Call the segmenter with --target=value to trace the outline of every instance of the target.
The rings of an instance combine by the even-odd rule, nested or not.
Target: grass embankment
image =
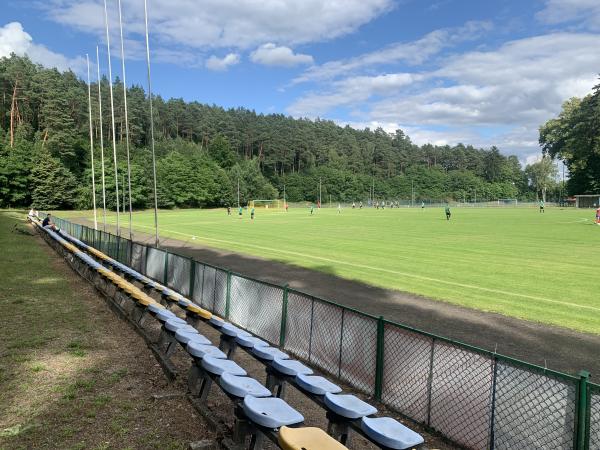
[[[311,216],[307,208],[294,208],[287,213],[257,209],[256,219],[252,222],[246,210],[241,221],[235,210],[230,217],[222,210],[196,210],[160,211],[159,218],[161,235],[204,245],[277,260],[319,270],[382,287],[406,291],[468,307],[598,334],[600,330],[600,301],[597,294],[597,276],[600,266],[596,243],[600,235],[600,227],[593,225],[593,212],[586,210],[547,208],[543,215],[535,208],[453,208],[452,220],[446,222],[442,208],[359,209],[322,209]],[[153,233],[153,212],[141,212],[134,215],[134,229]],[[127,215],[121,215],[121,226],[127,227]],[[116,219],[110,214],[108,222],[114,224]]]
[[[58,448],[63,449],[184,448],[201,433],[201,427],[187,401],[180,398],[155,402],[151,398],[151,393],[159,393],[167,387],[161,372],[142,340],[112,313],[91,287],[72,272],[61,259],[39,237],[26,234],[28,227],[21,222],[19,226],[23,233],[12,229],[25,215],[0,211],[0,249],[2,256],[0,267],[0,423],[0,449]]]

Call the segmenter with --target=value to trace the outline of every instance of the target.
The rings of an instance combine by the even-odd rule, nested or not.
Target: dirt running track
[[[474,310],[400,291],[389,290],[342,278],[330,273],[321,272],[275,261],[238,253],[195,245],[175,239],[165,238],[160,245],[172,252],[184,255],[255,278],[282,285],[287,283],[292,287],[313,295],[355,308],[362,311],[433,333],[480,347],[552,369],[576,375],[582,369],[588,370],[592,375],[591,381],[600,382],[600,335],[587,334],[549,325],[536,323],[496,314]],[[133,240],[144,243],[153,243],[153,236],[144,233],[136,232]],[[73,222],[90,225],[89,221],[80,219]],[[325,267],[326,272],[331,272],[331,267]]]

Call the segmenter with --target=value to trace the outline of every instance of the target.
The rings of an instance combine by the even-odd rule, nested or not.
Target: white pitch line
[[[450,281],[414,274],[377,267],[347,262],[342,260],[328,258],[307,254],[244,243],[213,238],[203,237],[171,230],[163,229],[163,231],[188,237],[192,237],[196,240],[200,240],[211,241],[230,244],[245,247],[271,251],[271,252],[287,254],[317,260],[333,263],[380,272],[403,276],[417,279],[459,287],[493,293],[535,300],[596,311],[600,311],[600,308],[591,306],[583,305],[544,298],[545,297],[534,296],[467,284]],[[137,225],[139,227],[154,229],[151,226]]]
[[[559,222],[559,224],[565,224],[580,223],[585,222],[591,219],[586,218],[582,218],[574,221],[564,222]]]

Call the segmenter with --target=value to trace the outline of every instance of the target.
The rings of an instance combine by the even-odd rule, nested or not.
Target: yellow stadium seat
[[[322,429],[313,427],[293,428],[284,426],[279,429],[278,440],[280,447],[284,450],[343,450],[348,448],[323,431]]]
[[[63,246],[71,252],[74,253],[78,251],[78,249],[76,247],[69,243],[64,243]]]
[[[157,303],[156,301],[149,297],[141,297],[137,299],[136,299],[138,304],[140,304],[146,306],[150,305],[151,304]]]
[[[138,292],[137,288],[128,283],[127,285],[123,286],[123,290],[127,293],[131,295],[137,292]]]
[[[212,317],[212,313],[196,305],[191,304],[187,306],[187,310],[196,314],[204,319],[208,320]]]
[[[180,296],[174,293],[174,294],[169,295],[167,298],[168,300],[176,302],[179,300]]]
[[[137,301],[139,303],[145,304],[146,305],[151,303],[155,303],[155,300],[150,297],[147,295],[141,292],[132,292],[131,297]]]

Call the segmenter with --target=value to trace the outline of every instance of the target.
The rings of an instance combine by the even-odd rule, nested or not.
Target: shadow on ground
[[[162,246],[172,252],[177,253],[254,278],[281,285],[288,284],[292,288],[378,316],[435,334],[454,339],[555,370],[573,374],[585,369],[600,378],[600,336],[528,321],[492,313],[475,310],[400,291],[384,289],[336,276],[334,269],[329,266],[320,267],[316,270],[304,268],[291,264],[218,249],[203,247],[166,237],[161,241]],[[135,232],[134,241],[149,244],[153,243],[153,236],[143,233]],[[89,225],[88,221],[82,219],[73,221]]]

